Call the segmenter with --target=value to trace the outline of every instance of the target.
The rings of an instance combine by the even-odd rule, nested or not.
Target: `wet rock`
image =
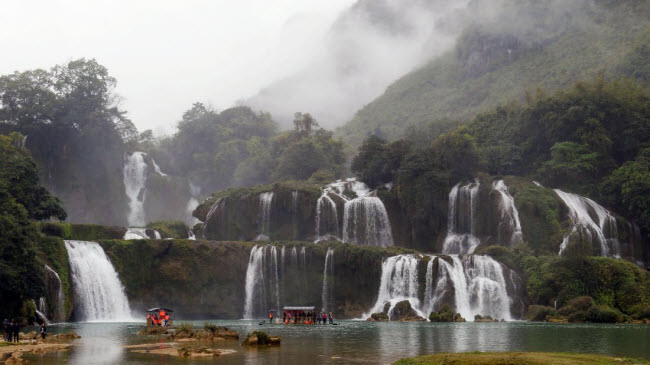
[[[255,331],[247,336],[247,337],[242,344],[242,346],[275,346],[280,345],[281,341],[280,337],[276,336],[269,336],[266,332],[262,331]]]
[[[477,314],[476,316],[475,314],[474,322],[499,322],[499,320],[498,319],[494,319],[489,316],[482,316]]]
[[[407,299],[396,304],[391,313],[390,320],[393,321],[425,321],[425,319],[418,315],[416,311],[412,308],[411,304]]]

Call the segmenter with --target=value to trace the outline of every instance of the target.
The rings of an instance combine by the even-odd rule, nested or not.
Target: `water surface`
[[[497,351],[537,351],[594,353],[650,359],[650,326],[645,325],[609,324],[552,324],[519,322],[497,323],[431,323],[425,322],[403,323],[395,322],[373,323],[357,321],[341,321],[339,326],[324,325],[304,326],[269,325],[259,326],[257,321],[236,320],[232,321],[208,321],[238,331],[243,340],[246,333],[260,329],[282,337],[282,346],[273,348],[249,349],[241,346],[239,341],[216,341],[212,347],[234,349],[236,353],[211,359],[185,360],[167,356],[130,353],[122,346],[141,342],[141,338],[135,335],[144,325],[137,323],[73,323],[50,326],[51,333],[73,330],[83,337],[71,351],[38,358],[28,357],[36,363],[109,364],[152,364],[157,363],[210,364],[264,364],[349,363],[388,364],[400,358],[440,352]],[[199,328],[206,321],[192,321]]]

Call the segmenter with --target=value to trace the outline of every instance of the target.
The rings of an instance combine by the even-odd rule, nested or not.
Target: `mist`
[[[250,98],[242,99],[239,103],[270,112],[282,127],[289,127],[294,111],[311,112],[323,127],[331,128],[343,124],[361,107],[382,93],[390,83],[424,62],[450,49],[462,28],[459,23],[470,1],[379,0],[375,1],[360,0],[340,16],[324,36],[319,46],[312,52],[300,53],[295,57],[302,58],[301,68],[272,83]]]

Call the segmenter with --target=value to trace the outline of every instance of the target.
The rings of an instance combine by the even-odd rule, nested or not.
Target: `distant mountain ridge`
[[[534,2],[521,2],[505,1],[492,3],[504,5],[500,13],[471,21],[459,37],[455,47],[421,67],[412,71],[390,85],[383,94],[357,112],[349,122],[337,130],[337,134],[353,146],[357,146],[370,133],[377,133],[390,139],[400,138],[409,126],[418,126],[444,119],[467,120],[479,113],[507,100],[520,100],[537,88],[550,92],[567,86],[578,80],[592,77],[597,74],[632,77],[647,85],[650,79],[650,2],[642,1],[617,2],[613,1],[585,1],[569,2],[546,0]],[[469,13],[486,14],[485,2],[472,1]]]

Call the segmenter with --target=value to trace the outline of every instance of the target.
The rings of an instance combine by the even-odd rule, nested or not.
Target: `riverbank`
[[[453,364],[457,365],[470,364],[512,364],[535,365],[546,365],[550,364],[555,365],[569,364],[573,365],[614,364],[650,364],[648,361],[636,359],[590,354],[560,353],[542,352],[505,352],[501,353],[481,352],[474,352],[470,353],[446,353],[407,358],[396,361],[393,365],[430,365]]]

